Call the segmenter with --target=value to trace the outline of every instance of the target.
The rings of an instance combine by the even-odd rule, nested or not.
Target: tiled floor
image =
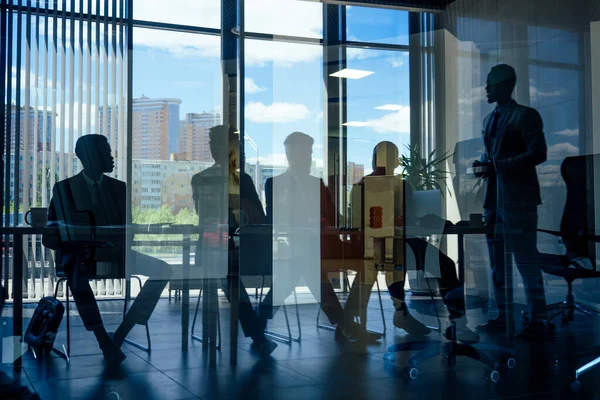
[[[38,392],[42,399],[140,399],[147,400],[260,398],[265,399],[423,399],[558,399],[567,398],[600,400],[600,368],[583,376],[581,392],[575,394],[569,393],[569,385],[572,381],[574,368],[594,358],[578,353],[600,344],[600,321],[579,315],[569,328],[559,326],[555,337],[533,343],[518,341],[510,343],[517,351],[516,369],[503,371],[499,382],[494,384],[485,378],[486,367],[476,361],[460,357],[455,368],[449,368],[441,357],[436,357],[420,365],[418,378],[412,382],[403,375],[409,354],[400,354],[394,364],[384,362],[383,357],[388,345],[408,339],[403,331],[394,328],[391,323],[393,310],[389,299],[384,296],[388,335],[378,343],[367,346],[341,346],[335,343],[333,332],[316,328],[317,305],[303,304],[299,306],[302,334],[301,342],[288,345],[280,344],[269,360],[259,360],[249,352],[250,340],[240,337],[238,343],[238,365],[234,368],[230,366],[229,313],[228,304],[222,300],[223,348],[217,354],[216,365],[209,365],[207,353],[199,342],[191,341],[189,350],[184,354],[180,348],[180,303],[161,300],[151,320],[152,352],[148,354],[129,345],[124,346],[128,357],[119,369],[107,369],[92,334],[84,330],[77,314],[72,311],[73,339],[71,364],[55,356],[36,361],[30,353],[24,355],[22,372],[14,377]],[[100,303],[109,330],[119,323],[122,302],[109,301]],[[372,296],[371,328],[382,329],[378,317],[376,296]],[[473,326],[487,318],[478,310],[469,311],[469,325]],[[281,310],[271,324],[272,329],[285,330],[285,322]],[[143,342],[145,336],[143,327],[136,327],[131,337]],[[60,345],[64,340],[64,322],[57,340]],[[288,308],[293,325],[295,320],[295,308]],[[3,370],[13,373],[11,365],[4,363]],[[436,318],[423,316],[429,323],[436,324]],[[483,344],[492,342],[491,338],[481,337]],[[432,339],[439,339],[438,333],[431,333]]]

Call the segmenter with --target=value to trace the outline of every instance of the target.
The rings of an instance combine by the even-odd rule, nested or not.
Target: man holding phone
[[[540,188],[537,176],[536,166],[546,161],[547,149],[541,117],[535,109],[517,104],[512,96],[517,80],[514,68],[504,63],[493,67],[487,77],[486,88],[488,104],[496,103],[496,109],[485,118],[482,131],[485,147],[483,155],[473,165],[476,176],[484,178],[487,184],[483,207],[486,224],[495,226],[494,233],[487,238],[498,312],[498,317],[478,327],[479,331],[490,333],[504,332],[507,326],[507,306],[505,291],[505,274],[506,262],[511,263],[513,258],[523,280],[529,311],[530,322],[521,334],[525,337],[543,335],[550,329],[545,322],[546,306],[542,274],[538,263],[537,236],[536,232],[538,219],[537,207],[541,204]]]

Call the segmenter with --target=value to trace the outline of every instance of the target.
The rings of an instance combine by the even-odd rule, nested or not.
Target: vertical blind
[[[81,135],[101,133],[108,137],[115,159],[114,177],[126,181],[127,115],[128,67],[126,28],[126,3],[120,0],[56,0],[48,1],[2,0],[0,61],[5,72],[0,82],[4,100],[0,116],[3,122],[0,146],[3,150],[2,172],[0,179],[3,226],[18,226],[29,207],[47,207],[55,181],[71,177],[82,169],[74,153],[75,142]],[[37,251],[36,237],[32,237],[26,248],[30,249],[26,257],[29,263],[45,262],[44,251]],[[4,254],[4,280],[8,279],[9,254]]]

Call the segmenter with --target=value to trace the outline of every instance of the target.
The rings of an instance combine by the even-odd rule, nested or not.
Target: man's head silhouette
[[[222,125],[218,125],[209,129],[210,149],[216,164],[223,165],[228,165],[233,160],[239,164],[239,147],[240,149],[239,135],[235,133],[233,128]],[[236,168],[240,166],[237,164]]]
[[[487,77],[486,86],[486,90],[488,103],[492,103],[505,104],[511,100],[516,83],[516,74],[514,68],[506,64],[500,64],[493,67]]]
[[[394,171],[399,165],[399,159],[398,161],[399,152],[397,147],[394,143],[387,141],[382,141],[376,145],[373,151],[372,166],[374,171],[375,171],[381,168],[385,169],[384,173],[387,175],[392,175]]]
[[[111,173],[114,169],[114,157],[113,159],[111,148],[105,135],[90,134],[82,136],[77,140],[75,148],[75,153],[82,165],[86,174],[91,178],[95,179],[100,177],[104,173]]]
[[[289,167],[288,171],[293,174],[298,175],[309,175],[312,163],[312,147],[315,141],[311,137],[301,132],[294,132],[285,139],[284,144]]]

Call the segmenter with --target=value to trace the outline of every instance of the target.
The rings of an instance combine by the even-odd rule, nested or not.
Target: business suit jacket
[[[496,211],[497,199],[501,199],[505,205],[509,203],[526,203],[534,205],[541,205],[540,189],[536,170],[536,166],[546,161],[547,153],[547,146],[544,135],[542,119],[536,110],[526,106],[520,105],[513,101],[502,110],[494,139],[491,134],[491,119],[494,113],[490,113],[484,120],[484,128],[482,132],[484,138],[485,150],[481,158],[481,162],[492,162],[494,171],[487,177],[487,187],[484,202],[484,209]]]
[[[59,223],[68,224],[77,224],[75,215],[77,211],[90,211],[93,216],[94,226],[124,226],[126,222],[126,183],[105,175],[99,187],[99,193],[95,202],[91,191],[82,172],[72,177],[56,183],[53,189],[53,194],[48,211],[48,224],[55,224]],[[125,236],[122,230],[115,230],[115,233],[101,233],[96,235],[96,240],[104,242],[111,245],[95,249],[95,261],[114,262],[120,266],[124,265]],[[64,242],[62,236],[44,235],[43,242],[45,246],[56,250],[55,254],[57,266],[61,267],[63,254],[69,251],[73,251],[73,247]]]
[[[333,234],[332,230],[335,226],[335,207],[329,190],[320,178],[312,176],[305,177],[303,184],[307,187],[319,187],[319,193],[320,211],[319,215],[312,215],[310,209],[308,215],[302,215],[302,209],[306,204],[303,198],[312,194],[303,193],[302,188],[296,184],[292,175],[288,171],[273,178],[268,178],[265,184],[265,188],[267,219],[271,224],[273,223],[274,201],[285,201],[291,212],[288,219],[285,223],[293,227],[307,224],[311,225],[317,222],[321,229],[321,259],[341,259],[343,254],[343,243],[339,240],[339,235]],[[273,199],[273,191],[274,181],[279,193],[283,194],[284,198]]]

